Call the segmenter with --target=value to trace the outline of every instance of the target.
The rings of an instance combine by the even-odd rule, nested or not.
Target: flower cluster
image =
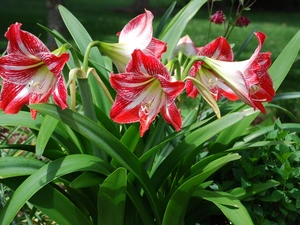
[[[187,36],[180,39],[172,57],[177,57],[178,54],[185,54],[187,62],[180,64],[181,71],[168,69],[171,67],[161,63],[161,58],[167,48],[167,44],[153,37],[153,30],[152,26],[153,14],[146,9],[144,13],[139,15],[130,21],[118,34],[119,42],[114,44],[101,42],[98,47],[100,51],[110,57],[117,69],[118,73],[111,72],[110,77],[111,86],[115,89],[117,94],[109,115],[113,121],[120,123],[127,123],[140,122],[140,135],[143,136],[159,113],[167,123],[171,124],[177,131],[181,129],[182,123],[180,111],[176,104],[176,98],[185,91],[189,97],[195,98],[199,93],[209,104],[220,118],[217,101],[224,97],[230,100],[241,100],[255,109],[265,113],[263,102],[271,101],[275,93],[268,71],[271,61],[269,52],[260,52],[265,39],[266,35],[260,32],[255,33],[259,44],[252,56],[247,61],[235,62],[231,46],[225,38],[219,37],[203,47],[196,47],[192,40]],[[47,102],[51,94],[55,103],[62,108],[67,108],[66,98],[67,94],[66,89],[61,72],[64,65],[68,60],[68,54],[57,51],[51,53],[38,38],[27,32],[20,30],[21,24],[17,23],[10,27],[5,35],[9,41],[6,55],[0,58],[0,75],[3,81],[0,99],[0,107],[7,113],[17,113],[26,104]],[[215,17],[210,18],[216,23],[222,23],[225,19],[224,14],[220,13]],[[36,118],[36,113],[33,109],[31,117]],[[169,63],[176,62],[169,59]]]

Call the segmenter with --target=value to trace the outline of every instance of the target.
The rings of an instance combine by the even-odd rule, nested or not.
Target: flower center
[[[27,87],[31,90],[29,91],[34,92],[37,94],[44,94],[48,92],[52,87],[55,82],[55,78],[53,74],[50,72],[46,66],[43,66],[36,74],[36,75],[32,77],[30,81],[28,82]]]
[[[262,88],[258,85],[254,84],[252,85],[251,85],[249,89],[251,94],[254,94]]]

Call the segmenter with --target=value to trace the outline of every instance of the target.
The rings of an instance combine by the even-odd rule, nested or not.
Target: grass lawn
[[[81,22],[86,28],[94,40],[95,39],[110,42],[117,42],[117,38],[115,35],[128,21],[137,14],[121,13],[115,9],[121,9],[131,4],[134,0],[65,0],[66,6]],[[272,59],[275,60],[278,55],[289,41],[300,28],[300,13],[268,12],[259,12],[254,9],[245,14],[251,20],[251,24],[246,28],[236,28],[230,37],[229,41],[235,45],[233,49],[237,51],[245,39],[253,29],[257,27],[259,31],[266,33],[268,37],[262,50],[272,52]],[[40,27],[36,25],[38,23],[46,25],[46,12],[45,1],[41,0],[32,0],[28,1],[10,0],[5,5],[0,8],[0,34],[4,34],[8,26],[17,21],[23,24],[22,29],[27,30],[45,40],[46,34]],[[198,47],[206,44],[208,25],[206,6],[197,15],[188,25],[183,35],[188,33]],[[281,88],[287,91],[299,91],[298,84],[295,80],[300,80],[300,57],[298,57],[290,73]],[[171,4],[173,0],[166,0],[162,1],[156,0],[152,0],[151,5],[155,10],[154,29],[160,20],[161,13],[155,14],[156,11],[162,12],[161,8]],[[249,58],[257,46],[257,40],[254,38],[239,59]],[[211,33],[211,40],[224,34],[224,26],[212,24]],[[0,39],[0,50],[3,51],[6,47],[7,42],[4,37]]]

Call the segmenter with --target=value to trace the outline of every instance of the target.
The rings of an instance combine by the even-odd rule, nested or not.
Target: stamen
[[[261,87],[258,85],[252,84],[254,85],[251,85],[249,89],[250,89],[250,93],[253,94],[260,90]]]

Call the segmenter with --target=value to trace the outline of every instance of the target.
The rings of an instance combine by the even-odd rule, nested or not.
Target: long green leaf
[[[91,221],[88,218],[75,204],[60,191],[52,185],[48,184],[41,189],[32,196],[29,201],[33,205],[44,213],[53,220],[59,224],[68,225],[92,225]],[[21,184],[24,179],[21,179],[24,177],[19,177],[13,178],[3,180],[2,182],[13,190],[16,190]]]
[[[247,116],[255,113],[251,108],[242,112],[231,113],[223,117],[219,120],[214,121],[198,129],[191,133],[183,140],[179,144],[168,156],[159,166],[151,178],[153,186],[158,189],[163,182],[181,161],[195,150],[199,146],[209,139],[217,134],[221,131],[243,119]]]
[[[174,1],[167,10],[161,19],[159,24],[158,25],[155,33],[155,37],[158,37],[162,31],[167,22],[171,15],[176,5],[176,1]]]
[[[298,31],[295,35],[290,41],[277,58],[269,70],[269,72],[273,80],[273,84],[276,91],[277,90],[285,78],[293,64],[297,56],[300,49],[300,31]]]
[[[72,188],[76,189],[80,188],[84,188],[93,186],[98,185],[104,181],[104,177],[97,173],[88,171],[83,173],[77,177],[71,182],[69,186]]]
[[[127,178],[126,169],[121,167],[116,170],[105,179],[100,188],[98,195],[98,225],[120,225],[124,224],[125,204],[126,196]]]
[[[59,11],[64,22],[67,28],[79,49],[83,56],[84,55],[88,45],[93,41],[89,34],[77,18],[69,11],[64,7],[60,5],[59,7]],[[89,83],[94,97],[95,104],[105,112],[109,112],[111,105],[102,89],[98,85],[94,77],[90,75],[89,79]],[[103,66],[106,66],[108,63],[108,58],[101,55],[100,51],[96,48],[92,48],[90,54],[90,59],[98,63]],[[109,74],[106,70],[94,63],[93,62],[93,67],[99,71],[102,79],[104,83],[108,83]]]
[[[15,149],[22,150],[34,153],[35,151],[35,147],[34,145],[18,144],[3,144],[5,145],[0,145],[0,149],[12,149],[17,150]],[[66,154],[60,150],[54,149],[47,149],[44,152],[43,156],[51,160],[54,160],[58,158],[66,156]]]
[[[236,188],[228,192],[231,194],[240,200],[243,200],[258,194],[271,188],[273,188],[281,184],[280,183],[280,182],[274,180],[270,180],[264,183],[254,184],[250,187],[244,188]]]
[[[45,165],[42,161],[36,159],[25,157],[0,157],[0,179],[2,179],[10,177],[23,176],[32,174],[34,172],[40,168]]]
[[[191,0],[187,5],[180,10],[165,28],[159,37],[159,39],[168,43],[168,47],[167,51],[162,57],[163,61],[164,61],[170,57],[178,42],[185,28],[188,23],[194,16],[201,7],[205,4],[207,0]]]
[[[49,139],[51,138],[51,136],[59,121],[56,119],[52,117],[46,115],[43,121],[39,132],[36,141],[36,153],[38,157],[42,156],[42,155],[47,144]]]
[[[223,166],[229,162],[239,159],[241,157],[237,154],[230,154],[215,160],[207,165],[203,170],[203,172],[191,178],[183,183],[174,193],[170,199],[166,208],[163,221],[163,225],[176,224],[184,224],[184,219],[186,208],[192,194],[202,182],[219,169]]]
[[[239,121],[231,126],[223,130],[218,136],[212,147],[209,152],[209,154],[213,154],[219,152],[221,152],[231,147],[237,139],[243,135],[245,131],[256,117],[260,113],[258,112],[257,112],[253,114],[244,118],[244,119]]]
[[[143,166],[136,156],[124,145],[116,138],[105,129],[89,119],[80,114],[68,109],[62,110],[55,105],[45,104],[36,104],[29,106],[35,109],[48,115],[52,116],[66,124],[93,142],[125,168],[132,172],[140,182],[148,198],[154,214],[157,220],[160,221],[161,217],[158,208],[158,200],[152,184],[150,180],[148,175],[144,169]]]
[[[252,132],[252,133],[248,135],[243,138],[243,141],[247,143],[248,142],[266,134],[274,130],[274,125],[270,125],[272,126],[264,127],[255,132]],[[284,123],[282,124],[281,125],[281,129],[292,132],[300,132],[300,124],[292,123]]]
[[[38,131],[41,127],[43,117],[39,116],[34,120],[31,117],[31,116],[30,112],[21,111],[17,114],[4,114],[3,111],[0,111],[0,122],[1,126],[21,126],[30,128],[30,129]],[[75,143],[79,143],[73,139],[73,136],[70,136],[70,132],[66,132],[66,129],[59,126],[58,126],[54,132],[53,131],[52,138],[55,140],[67,150],[72,149],[73,153],[80,153],[80,151]]]
[[[111,173],[108,166],[107,168],[107,163],[103,161],[97,157],[88,155],[81,155],[72,155],[61,158],[51,162],[42,167],[30,176],[17,188],[9,202],[8,202],[0,213],[0,224],[9,224],[24,204],[39,190],[47,184],[57,178],[67,174],[79,171],[92,171],[100,173],[107,175]]]
[[[204,190],[199,190],[195,192],[192,195],[200,197],[208,201],[210,201],[214,203],[224,214],[233,224],[245,224],[250,225],[254,224],[247,210],[239,200],[235,197],[225,192],[215,192]]]

